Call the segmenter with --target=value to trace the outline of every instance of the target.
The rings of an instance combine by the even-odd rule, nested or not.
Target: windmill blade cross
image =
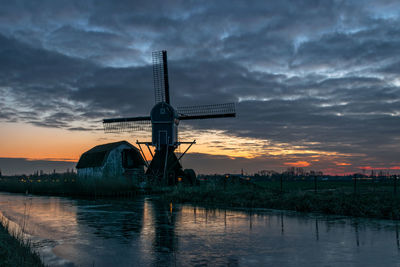
[[[185,120],[206,119],[217,118],[232,117],[236,117],[235,104],[233,103],[227,103],[223,104],[218,104],[206,105],[194,106],[178,107],[177,110],[180,120]]]

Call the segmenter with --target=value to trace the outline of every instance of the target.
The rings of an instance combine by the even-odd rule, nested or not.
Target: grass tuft
[[[16,233],[10,234],[9,227],[8,223],[4,221],[0,224],[0,266],[34,266],[32,267],[41,266],[45,266],[41,261],[40,256],[32,250],[31,242],[27,241],[22,238],[22,233]]]

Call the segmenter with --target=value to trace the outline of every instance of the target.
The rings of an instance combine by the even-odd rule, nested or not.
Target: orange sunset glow
[[[289,166],[298,167],[306,167],[310,166],[310,163],[306,161],[298,161],[296,162],[285,162],[284,164]]]
[[[311,150],[304,146],[276,143],[272,141],[233,136],[225,131],[201,131],[195,136],[192,131],[186,129],[181,134],[183,140],[190,141],[196,139],[196,144],[189,150],[188,155],[192,153],[216,156],[225,156],[233,162],[242,159],[253,159],[257,161],[266,161],[270,158],[282,162],[274,168],[281,169],[288,167],[299,167],[322,170],[326,173],[330,174],[351,172],[345,169],[353,164],[338,161],[337,160],[360,156],[360,154],[349,154],[326,151]],[[26,158],[27,160],[64,161],[73,163],[77,162],[82,153],[99,144],[123,140],[127,140],[136,146],[136,140],[145,141],[150,140],[150,132],[140,132],[135,135],[130,133],[112,134],[106,134],[102,130],[90,131],[70,131],[62,129],[39,127],[21,123],[3,123],[4,130],[0,132],[0,138],[7,141],[0,144],[1,152],[0,157],[6,158]],[[398,166],[377,167],[367,166],[361,166],[358,170],[400,170]],[[143,151],[147,160],[151,160],[151,155],[144,145]],[[176,151],[181,153],[186,149],[187,145],[183,145]],[[258,171],[253,168],[248,171]]]
[[[29,160],[63,161],[76,162],[82,153],[99,144],[123,140],[127,140],[136,146],[136,140],[149,140],[149,133],[142,132],[140,135],[134,136],[130,133],[114,134],[105,134],[102,130],[85,132],[79,131],[70,131],[59,129],[38,127],[27,124],[14,123],[7,123],[0,135],[1,140],[8,140],[1,143],[1,152],[0,157],[19,158],[25,158]],[[285,168],[285,166],[300,167],[314,167],[313,165],[322,162],[334,161],[340,158],[344,158],[352,156],[351,154],[343,154],[332,152],[310,150],[301,146],[291,146],[290,144],[276,143],[270,141],[232,136],[222,131],[201,131],[197,136],[193,136],[189,131],[187,133],[183,132],[182,135],[187,140],[191,140],[195,138],[197,143],[190,149],[188,153],[200,153],[215,156],[223,155],[233,160],[243,158],[247,159],[274,158],[282,161],[282,163],[276,167]],[[151,160],[151,156],[147,149],[143,146],[143,150],[147,160]],[[335,162],[336,166],[348,166],[351,164]],[[183,145],[177,152],[183,152],[187,146]],[[300,160],[299,154],[304,155],[301,157],[309,160]],[[365,167],[365,169],[373,169],[370,167]],[[393,170],[397,168],[392,167]]]

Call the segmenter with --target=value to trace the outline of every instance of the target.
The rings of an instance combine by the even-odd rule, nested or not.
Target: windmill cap
[[[150,114],[152,122],[172,122],[179,117],[178,116],[178,115],[174,108],[170,105],[165,102],[159,102],[161,103],[157,103],[152,109]]]

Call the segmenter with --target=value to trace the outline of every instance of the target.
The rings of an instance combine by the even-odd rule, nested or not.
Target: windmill
[[[170,103],[168,74],[167,57],[167,53],[164,49],[163,51],[152,52],[153,68],[153,73],[155,96],[155,104],[150,113],[150,116],[104,119],[103,122],[105,132],[114,132],[142,130],[151,124],[152,134],[152,142],[141,142],[137,141],[141,152],[147,163],[147,160],[141,146],[142,144],[146,145],[153,158],[147,165],[146,175],[165,184],[175,184],[178,180],[184,178],[193,184],[195,177],[194,170],[183,170],[180,160],[196,141],[188,142],[180,142],[178,138],[178,126],[180,121],[233,117],[236,117],[235,107],[234,103],[179,107],[175,109]],[[188,144],[187,149],[178,158],[174,151],[182,144]],[[149,146],[155,146],[154,156]]]

